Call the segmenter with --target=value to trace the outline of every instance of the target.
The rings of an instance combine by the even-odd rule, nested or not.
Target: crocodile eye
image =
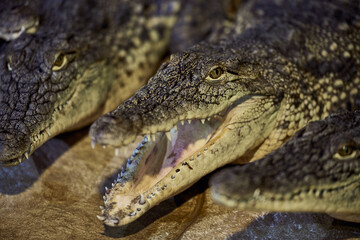
[[[222,68],[218,67],[216,68],[212,70],[211,70],[209,74],[210,78],[215,79],[221,78],[220,77],[224,72],[224,70]]]
[[[341,147],[338,151],[339,155],[342,156],[348,156],[352,154],[354,150],[353,146],[349,145],[345,145]]]
[[[53,64],[52,69],[53,71],[57,71],[65,67],[68,61],[66,55],[62,53],[59,53],[56,57],[56,58]]]
[[[340,159],[341,160],[353,158],[357,155],[357,148],[355,143],[351,142],[350,142],[343,145],[338,149],[337,153],[334,154],[334,158]]]

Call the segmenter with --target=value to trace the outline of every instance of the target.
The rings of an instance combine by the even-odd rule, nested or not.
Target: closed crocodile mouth
[[[39,25],[39,20],[35,21],[33,25],[27,26],[22,26],[18,29],[10,29],[12,30],[4,29],[0,30],[1,31],[3,36],[7,41],[9,40],[18,38],[21,34],[26,32],[27,33],[32,34],[36,32]]]
[[[156,195],[167,195],[172,196],[186,189],[181,187],[175,189],[168,185],[167,182],[174,181],[188,181],[190,186],[192,182],[186,179],[189,174],[197,174],[194,170],[198,171],[199,166],[206,166],[206,163],[199,163],[200,157],[212,154],[217,150],[212,147],[216,142],[220,140],[226,132],[233,129],[234,124],[243,124],[240,122],[233,122],[234,117],[244,111],[244,109],[249,109],[261,99],[265,96],[254,96],[241,101],[240,105],[238,100],[231,106],[217,114],[204,119],[196,119],[180,121],[168,132],[159,132],[151,136],[145,136],[121,170],[114,182],[111,189],[106,188],[104,198],[105,208],[101,206],[102,212],[102,216],[97,217],[106,224],[112,226],[123,225],[133,221],[154,205],[157,204]]]
[[[64,108],[68,107],[68,105],[71,101],[77,90],[73,90],[69,95],[63,103],[54,108],[54,110],[51,116],[49,124],[47,125],[37,133],[36,133],[29,137],[30,139],[29,146],[28,146],[26,151],[22,153],[19,157],[13,158],[9,160],[5,161],[0,161],[0,167],[5,167],[17,165],[28,159],[31,154],[40,146],[46,141],[57,134],[57,132],[53,131],[53,124],[51,120],[53,119],[53,114],[61,112]]]
[[[344,213],[346,212],[353,213],[357,212],[355,209],[347,207],[344,203],[340,209],[335,203],[334,205],[328,204],[319,204],[317,200],[324,199],[328,199],[329,203],[331,200],[340,200],[331,198],[339,192],[344,192],[353,187],[355,189],[359,180],[359,176],[354,177],[349,179],[334,186],[330,184],[325,184],[317,186],[308,186],[300,187],[291,191],[285,192],[281,192],[276,188],[264,190],[259,187],[254,190],[249,190],[246,188],[253,188],[253,186],[244,186],[242,193],[236,194],[236,196],[226,192],[226,187],[216,185],[216,180],[211,189],[211,193],[213,200],[219,204],[234,208],[253,210],[274,211],[280,211],[285,212],[289,211],[294,212],[309,211],[309,209],[314,212],[340,212]],[[249,177],[244,174],[244,178]]]

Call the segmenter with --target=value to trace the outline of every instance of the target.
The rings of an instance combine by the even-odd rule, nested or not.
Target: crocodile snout
[[[135,127],[129,120],[122,118],[115,118],[108,115],[104,115],[104,116],[95,121],[91,126],[89,134],[91,139],[97,143],[103,145],[121,146],[126,145],[134,141],[137,134]]]
[[[18,131],[13,129],[9,129],[5,130],[0,130],[0,165],[6,166],[19,164],[24,160],[28,158],[30,149],[30,142],[24,133]]]

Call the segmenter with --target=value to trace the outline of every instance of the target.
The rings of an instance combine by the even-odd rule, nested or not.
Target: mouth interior
[[[179,122],[170,131],[171,140],[163,133],[159,134],[153,145],[152,143],[141,157],[138,171],[132,183],[131,192],[141,194],[148,190],[167,175],[173,169],[177,166],[186,162],[194,156],[219,140],[225,132],[232,128],[232,125],[236,123],[233,117],[243,113],[245,109],[250,109],[259,98],[255,97],[239,101],[242,103],[237,102],[223,111],[223,117],[217,115],[211,117],[207,120],[203,121],[198,119],[191,120],[191,123],[184,121],[184,123]]]
[[[177,125],[177,131],[173,128],[170,132],[171,140],[168,139],[165,134],[162,134],[142,161],[145,163],[139,173],[138,177],[134,183],[135,185],[135,191],[141,193],[143,190],[148,189],[167,175],[177,165],[185,161],[202,148],[213,139],[215,131],[222,123],[216,119],[212,119],[204,123],[199,120],[193,120],[190,124],[186,122],[182,126],[179,122]]]

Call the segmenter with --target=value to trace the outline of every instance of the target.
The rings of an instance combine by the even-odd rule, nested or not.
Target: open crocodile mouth
[[[247,127],[249,122],[255,122],[259,118],[264,117],[264,112],[271,112],[272,116],[275,107],[274,98],[267,96],[254,96],[241,99],[217,114],[204,119],[196,119],[180,121],[167,133],[159,132],[150,137],[145,136],[125,165],[112,185],[112,189],[107,189],[104,198],[105,207],[101,207],[103,215],[97,217],[109,226],[125,225],[132,222],[153,206],[170,197],[184,190],[209,172],[234,160],[236,156],[232,149],[227,147],[237,145],[229,143],[229,137],[236,128],[236,135],[247,135],[252,131]],[[253,109],[261,104],[265,110],[255,114]],[[218,148],[219,143],[224,139],[228,141],[225,145]],[[244,130],[242,133],[238,132]]]

